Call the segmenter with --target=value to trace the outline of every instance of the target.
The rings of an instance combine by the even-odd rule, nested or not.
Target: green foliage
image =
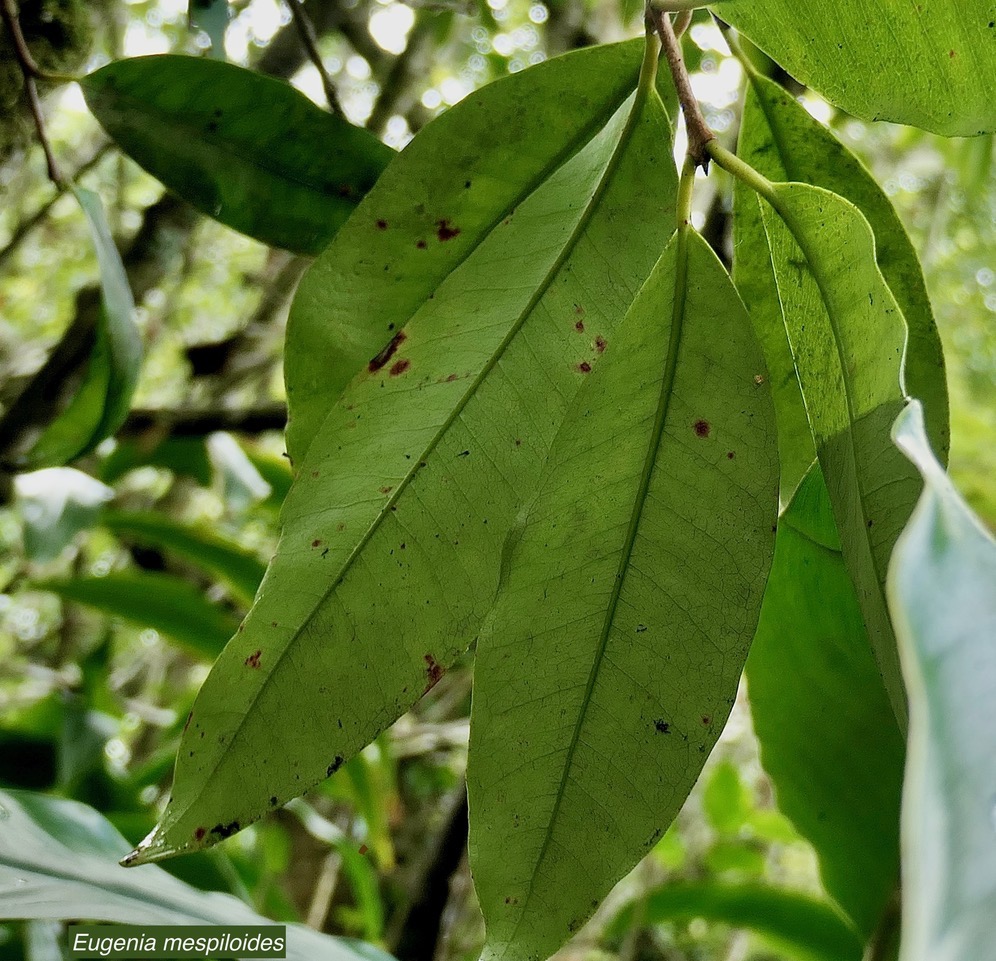
[[[991,953],[996,893],[996,831],[993,826],[996,789],[992,712],[996,657],[992,642],[996,616],[996,543],[963,502],[931,450],[919,405],[911,405],[895,423],[895,441],[922,474],[926,487],[911,521],[897,545],[889,572],[889,592],[910,699],[911,728],[902,824],[904,857],[902,961],[950,958],[980,961]]]
[[[321,252],[387,164],[392,152],[371,134],[321,110],[288,85],[227,63],[167,55],[115,61],[81,81],[90,108],[123,150],[166,185],[204,213],[233,228],[272,245],[310,254]],[[262,121],[257,108],[261,103],[268,106]],[[317,153],[312,144],[323,145]]]
[[[197,890],[153,866],[123,876],[117,862],[130,845],[105,818],[80,803],[22,791],[0,791],[0,821],[5,829],[0,834],[0,919],[88,920],[134,924],[259,924],[267,922],[234,897]],[[331,961],[389,961],[389,956],[371,947],[322,935],[302,925],[288,926],[287,957],[302,961],[325,957]]]
[[[812,86],[833,103],[861,119],[906,123],[949,136],[969,136],[992,131],[996,123],[989,94],[996,84],[996,25],[991,0],[927,0],[915,4],[902,0],[878,0],[872,8],[862,0],[811,0],[803,5],[791,0],[733,0],[717,7],[717,13],[744,33],[802,83]]]
[[[753,379],[764,368],[747,317],[724,270],[699,236],[683,228],[670,242],[602,361],[568,413],[521,529],[507,549],[502,591],[478,641],[468,780],[471,866],[488,929],[487,959],[539,959],[548,955],[584,922],[615,882],[653,846],[685,800],[730,711],[756,620],[771,554],[777,499],[774,417],[768,392]]]

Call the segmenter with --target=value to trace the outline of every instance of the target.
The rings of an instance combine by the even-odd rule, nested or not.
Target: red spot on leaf
[[[444,674],[444,669],[435,659],[431,653],[425,653],[424,658],[427,665],[426,672],[428,683],[424,692],[425,694],[435,686]]]
[[[454,238],[460,234],[460,228],[455,226],[447,219],[442,219],[437,222],[437,229],[436,233],[439,240],[444,242]]]
[[[598,353],[603,353],[607,347],[607,343],[603,337],[600,335],[595,338],[595,348]]]
[[[582,373],[586,374],[591,372],[592,368],[590,363],[586,361],[582,361],[581,363],[577,365],[577,370]]]
[[[393,490],[393,486],[384,486],[379,489],[380,493],[387,495]]]
[[[185,733],[189,727],[193,716],[193,712],[191,710],[188,715],[183,728],[183,732]]]
[[[321,546],[322,542],[320,539],[314,539],[311,544],[312,548],[316,548],[320,546]]]
[[[245,665],[253,669],[258,669],[260,665],[261,650],[257,649],[254,653],[248,656],[244,661]]]
[[[582,320],[577,320],[574,327],[577,332],[583,332],[585,328]]]
[[[368,363],[368,370],[372,373],[381,370],[392,358],[401,344],[405,341],[407,336],[404,331],[399,331],[382,351]]]
[[[707,420],[699,419],[694,423],[693,428],[696,435],[701,438],[707,438],[710,434],[711,427]]]
[[[202,840],[206,834],[206,829],[203,827],[198,827],[193,834],[195,838],[198,842]]]
[[[410,368],[411,364],[410,359],[404,358],[395,362],[390,369],[390,376],[395,377],[401,375]]]
[[[368,846],[365,844],[361,844],[358,850],[360,855],[366,855],[368,852]]]

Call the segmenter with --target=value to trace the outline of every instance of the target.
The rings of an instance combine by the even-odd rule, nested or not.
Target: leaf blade
[[[249,617],[202,688],[178,761],[173,803],[131,863],[214,843],[226,833],[193,836],[202,820],[240,828],[333,772],[416,701],[470,642],[497,589],[502,543],[534,481],[568,403],[609,339],[671,229],[676,182],[668,117],[656,92],[643,88],[596,136],[525,200],[431,296],[397,338],[394,354],[360,372],[330,412],[307,454],[283,509],[283,538]],[[288,692],[311,711],[287,712]],[[277,722],[291,751],[273,743]],[[658,173],[649,185],[643,174],[649,162]],[[574,58],[574,69],[584,72],[585,58]]]
[[[911,705],[910,747],[904,789],[902,829],[904,863],[902,961],[925,961],[929,958],[984,958],[991,952],[996,908],[996,836],[993,823],[996,788],[992,710],[996,668],[992,639],[996,621],[996,542],[960,496],[931,450],[919,404],[913,403],[896,419],[894,441],[922,474],[925,486],[915,513],[895,549],[889,575],[889,602],[895,621]]]
[[[115,61],[82,79],[87,105],[119,146],[151,174],[206,215],[265,243],[306,254],[319,254],[390,161],[393,151],[368,132],[320,109],[288,84],[221,61],[165,54]],[[260,104],[269,108],[260,116]]]
[[[773,414],[767,391],[753,380],[763,365],[745,313],[715,256],[694,232],[685,243],[678,232],[642,291],[604,363],[581,393],[565,422],[518,543],[498,601],[478,639],[468,778],[471,824],[471,864],[489,935],[484,957],[512,961],[545,957],[585,920],[612,885],[652,846],[685,799],[728,715],[756,620],[771,550],[778,487]],[[703,584],[736,597],[727,622],[700,599]],[[610,464],[596,458],[606,444],[612,451]]]

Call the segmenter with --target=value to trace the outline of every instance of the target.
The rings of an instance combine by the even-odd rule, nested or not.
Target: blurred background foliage
[[[262,246],[196,214],[110,146],[73,85],[42,89],[50,134],[62,164],[103,196],[134,287],[147,353],[134,411],[116,438],[70,468],[4,478],[0,514],[0,784],[76,798],[99,810],[133,843],[145,836],[166,796],[177,740],[197,687],[248,605],[277,537],[278,508],[291,479],[282,447],[281,344],[287,305],[308,259]],[[405,961],[476,959],[483,933],[466,864],[466,811],[463,793],[471,662],[443,678],[423,702],[321,788],[216,849],[169,862],[166,868],[196,886],[232,892],[266,915],[377,942]],[[951,473],[981,517],[996,526],[996,446],[996,176],[992,137],[950,141],[909,128],[857,122],[776,72],[811,111],[864,159],[893,201],[919,252],[947,355],[953,415]],[[575,47],[636,35],[643,9],[631,0],[306,0],[321,55],[347,117],[400,150],[425,122],[478,86]],[[735,911],[691,912],[653,897],[664,882],[744,889],[761,882],[820,897],[814,854],[778,812],[758,758],[744,696],[680,819],[565,952],[570,957],[741,961],[812,956],[804,947],[734,925]],[[98,272],[83,216],[46,178],[42,151],[33,141],[7,36],[0,35],[0,407],[7,407],[72,322]],[[185,0],[21,0],[21,23],[38,61],[51,70],[90,70],[113,58],[169,51],[221,57],[289,80],[324,107],[322,80],[303,48],[288,8],[278,0],[232,0],[227,24],[196,11],[192,25]],[[698,13],[684,41],[695,88],[713,128],[731,145],[735,141],[743,73],[710,20]],[[730,185],[719,170],[696,193],[695,223],[719,251],[729,254]],[[33,942],[17,924],[0,925],[0,958],[34,957]]]

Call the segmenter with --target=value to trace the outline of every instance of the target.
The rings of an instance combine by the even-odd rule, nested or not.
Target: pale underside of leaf
[[[757,616],[772,549],[778,476],[773,407],[748,317],[720,263],[697,234],[673,238],[601,365],[577,398],[565,422],[511,558],[503,590],[478,640],[468,779],[471,822],[471,864],[488,931],[486,959],[539,961],[577,930],[617,880],[651,848],[683,803],[731,709]]]
[[[863,120],[885,120],[910,124],[949,136],[971,136],[996,129],[996,112],[993,108],[992,90],[996,88],[996,15],[991,0],[877,0],[873,5],[864,0],[738,0],[717,6],[717,14],[748,36],[796,79],[820,92],[827,100]]]
[[[656,92],[642,89],[635,102],[623,106],[598,135],[493,229],[477,248],[425,301],[388,352],[357,376],[332,410],[311,446],[283,509],[283,536],[250,615],[214,668],[199,695],[180,749],[173,798],[157,831],[142,845],[142,859],[155,858],[222,839],[330,774],[412,705],[474,637],[496,591],[503,540],[534,484],[569,400],[600,359],[671,229],[675,188],[669,121]]]
[[[289,316],[285,368],[289,413],[287,451],[296,466],[346,385],[404,326],[439,285],[465,261],[515,207],[601,129],[635,87],[643,45],[639,40],[581,50],[503,79],[473,93],[425,128],[389,167],[338,236],[302,279]]]
[[[884,581],[891,550],[910,513],[920,487],[916,474],[889,441],[889,426],[906,402],[901,369],[907,335],[902,314],[876,263],[871,229],[856,207],[827,190],[802,184],[775,184],[772,191],[778,214],[766,203],[761,209],[790,343],[849,572],[854,583],[873,650],[900,729],[905,731],[906,705],[895,642],[885,602]]]
[[[895,551],[889,573],[889,596],[910,696],[910,742],[903,801],[903,908],[902,961],[984,961],[991,957],[996,928],[996,705],[996,543],[957,492],[930,448],[919,404],[912,404],[895,423],[895,441],[921,472],[926,485],[916,510]]]

